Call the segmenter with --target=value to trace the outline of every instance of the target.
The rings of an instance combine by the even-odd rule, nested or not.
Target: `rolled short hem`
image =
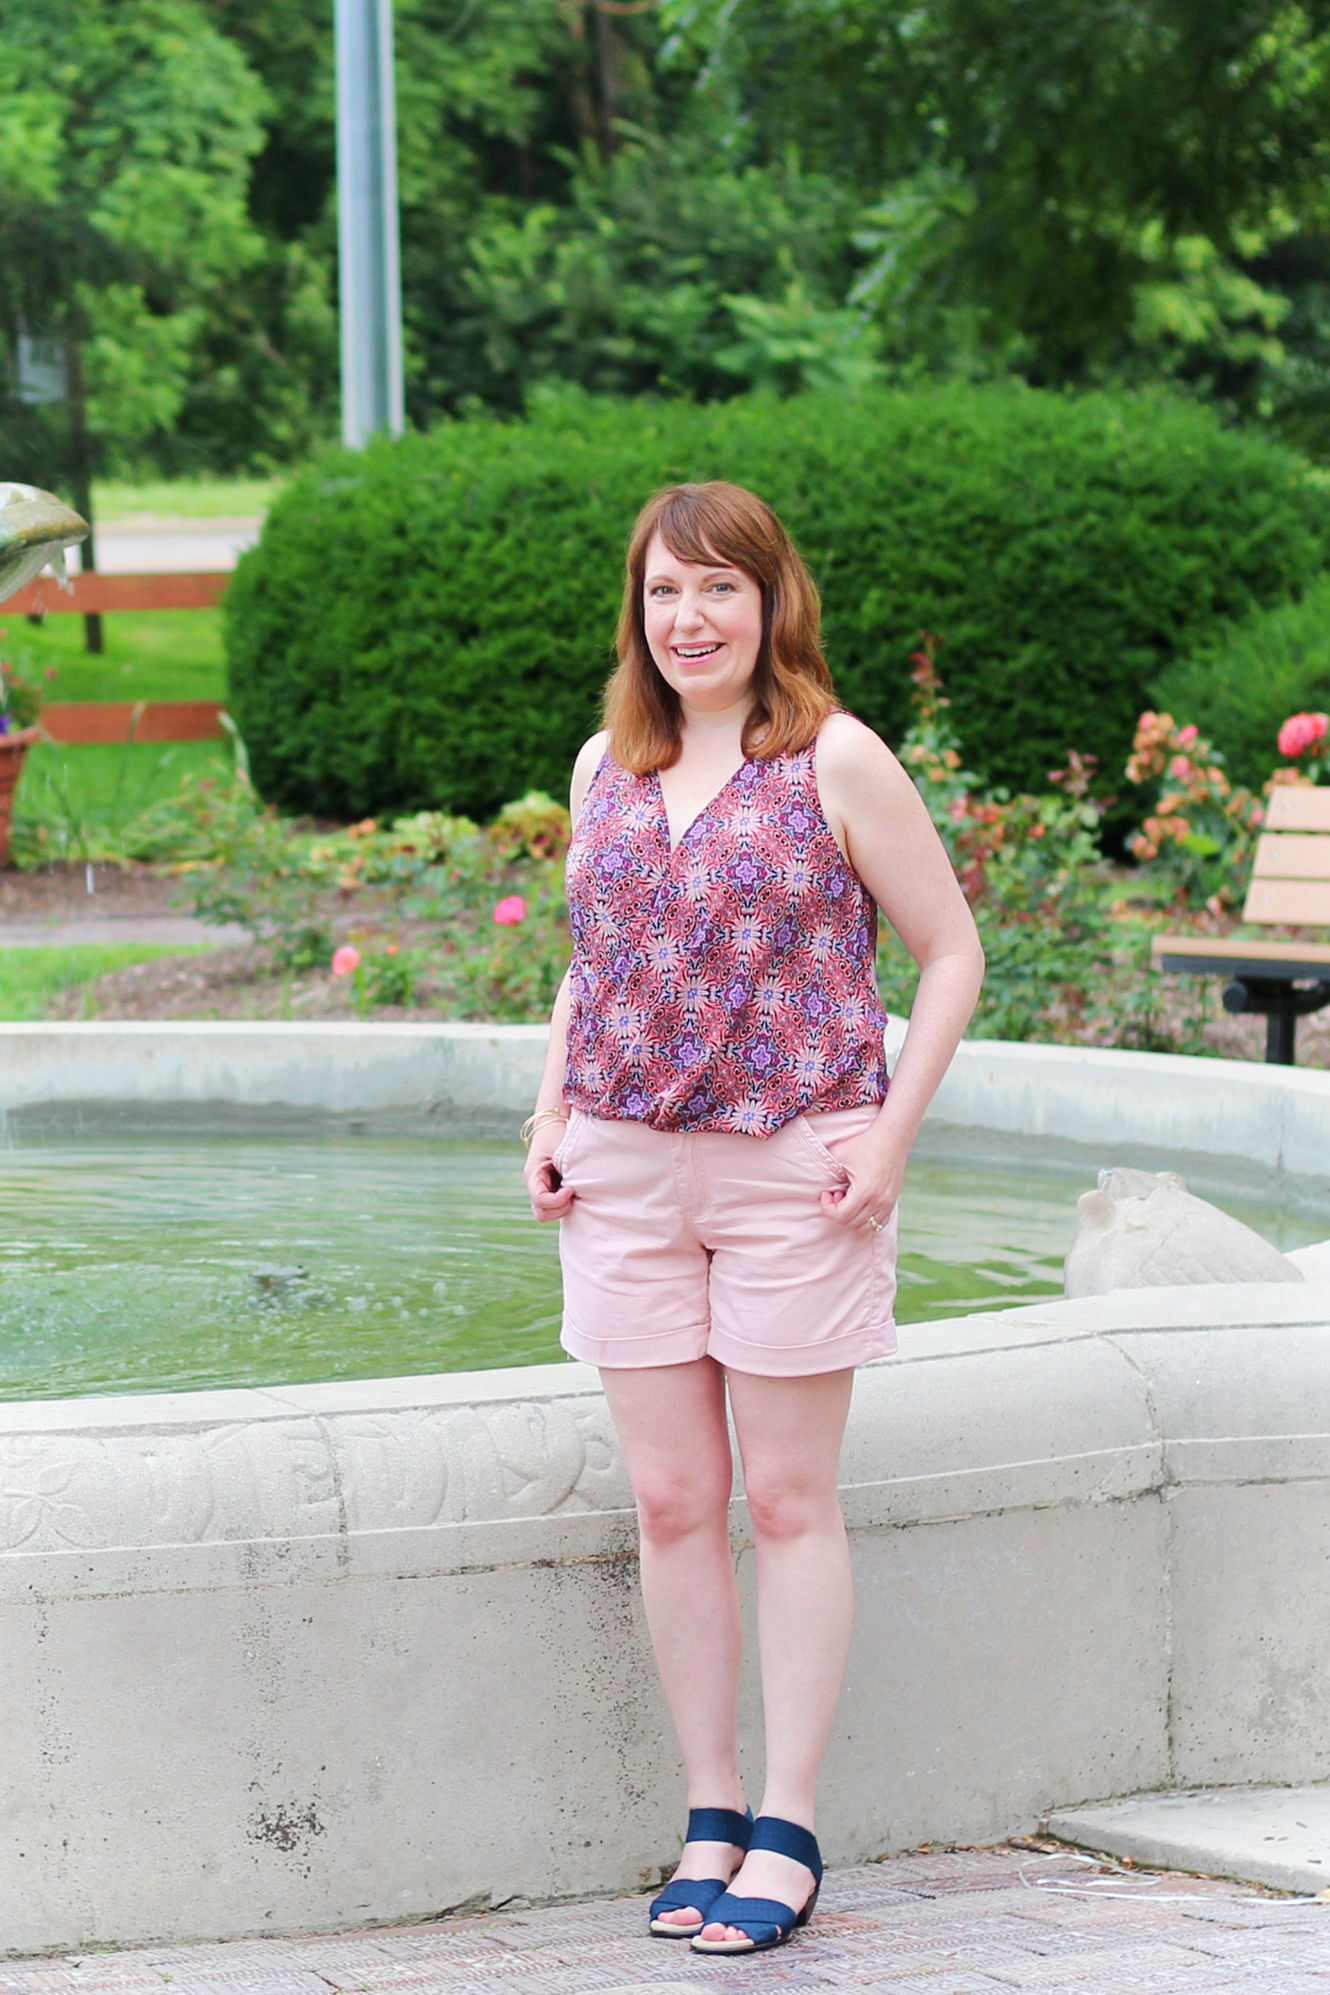
[[[584,1333],[564,1319],[560,1337],[561,1346],[572,1358],[605,1369],[646,1369],[692,1362],[708,1356],[728,1370],[769,1377],[805,1377],[854,1368],[870,1361],[895,1355],[898,1347],[894,1320],[829,1339],[819,1339],[800,1346],[776,1347],[717,1332],[703,1323],[683,1332],[673,1330],[645,1336],[597,1338]]]
[[[882,1324],[797,1346],[777,1346],[748,1340],[713,1328],[707,1341],[707,1354],[727,1369],[768,1377],[803,1377],[855,1368],[874,1359],[895,1355],[898,1346],[895,1322],[889,1319]]]
[[[598,1337],[583,1332],[565,1316],[560,1333],[560,1345],[571,1357],[600,1368],[643,1369],[692,1362],[708,1354],[709,1326],[704,1322],[681,1330],[675,1328],[646,1335]]]

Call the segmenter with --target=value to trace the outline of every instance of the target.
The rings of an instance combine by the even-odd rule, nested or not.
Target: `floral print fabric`
[[[601,1120],[637,1120],[659,1130],[769,1135],[803,1112],[841,1109],[881,1101],[887,1086],[882,1036],[885,1020],[875,981],[876,906],[836,845],[817,796],[814,747],[795,756],[746,761],[672,848],[658,776],[637,777],[604,757],[590,786],[567,857],[567,895],[574,941],[565,1094],[572,1105]]]

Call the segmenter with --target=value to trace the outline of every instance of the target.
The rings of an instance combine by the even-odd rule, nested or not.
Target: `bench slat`
[[[1258,838],[1252,879],[1330,880],[1330,837],[1308,834],[1265,832]]]
[[[1251,974],[1282,975],[1292,980],[1330,975],[1330,945],[1219,938],[1205,938],[1158,935],[1152,938],[1151,952],[1156,968],[1234,975],[1245,970]]]
[[[1279,923],[1293,925],[1330,925],[1330,882],[1274,880],[1253,880],[1243,912],[1244,921]]]
[[[1304,785],[1279,785],[1273,792],[1266,812],[1265,825],[1268,831],[1313,832],[1330,832],[1330,787],[1315,787]]]

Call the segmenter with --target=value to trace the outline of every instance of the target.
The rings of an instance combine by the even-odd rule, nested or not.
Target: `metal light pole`
[[[392,0],[335,0],[337,101],[340,332],[343,441],[357,449],[375,432],[402,433],[404,422],[400,277],[393,58]]]

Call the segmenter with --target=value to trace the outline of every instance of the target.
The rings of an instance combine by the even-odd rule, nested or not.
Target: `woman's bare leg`
[[[761,1811],[815,1830],[816,1785],[840,1690],[851,1629],[852,1593],[848,1543],[837,1491],[840,1451],[854,1377],[849,1370],[803,1378],[771,1378],[731,1371],[728,1383],[754,1531],[766,1748],[766,1782]],[[732,1887],[739,1895],[774,1898],[799,1910],[810,1894],[813,1879],[805,1867],[773,1852],[759,1851],[747,1858]],[[706,1938],[739,1937],[731,1928],[707,1926]]]
[[[601,1377],[635,1496],[639,1516],[642,1593],[656,1660],[686,1768],[689,1806],[745,1808],[737,1751],[738,1693],[742,1638],[737,1584],[730,1544],[728,1514],[734,1471],[726,1417],[724,1372],[714,1361],[704,1358],[687,1364],[639,1369],[602,1369]],[[710,1842],[687,1844],[676,1875],[685,1878],[728,1877],[740,1851]],[[674,1923],[695,1926],[700,1913],[686,1908],[668,1916]]]

